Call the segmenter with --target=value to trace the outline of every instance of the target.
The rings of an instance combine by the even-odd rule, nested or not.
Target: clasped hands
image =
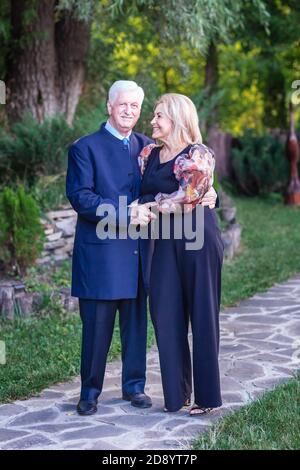
[[[160,212],[164,213],[177,212],[178,210],[182,211],[182,205],[174,203],[173,202],[171,206],[168,202],[165,208],[164,203],[160,205],[156,202],[150,202],[142,204],[138,204],[138,198],[129,205],[130,211],[130,224],[134,225],[147,226],[151,221],[156,219],[158,217],[151,211],[151,207],[158,207]],[[217,194],[213,187],[204,195],[200,204],[203,206],[209,206],[210,209],[214,209],[217,197]],[[192,204],[184,204],[184,212],[189,212],[192,208]]]
[[[133,225],[147,226],[148,224],[151,220],[154,220],[158,217],[149,209],[152,207],[157,206],[157,202],[150,202],[142,204],[138,204],[138,199],[134,201],[129,205],[130,211],[130,224]]]

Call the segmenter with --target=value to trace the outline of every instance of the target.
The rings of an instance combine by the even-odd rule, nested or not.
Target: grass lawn
[[[271,391],[266,393],[258,400],[242,408],[221,420],[208,432],[201,436],[193,445],[193,449],[202,450],[300,450],[300,374],[297,378],[293,379]]]
[[[51,305],[52,312],[49,316],[46,310],[41,318],[32,317],[25,320],[21,319],[10,323],[1,323],[0,328],[0,339],[5,340],[7,361],[6,365],[0,365],[0,402],[5,402],[17,399],[23,399],[35,393],[56,382],[64,381],[80,373],[81,322],[79,316],[67,314],[58,306]],[[119,337],[119,327],[117,320],[109,355],[109,362],[119,357],[121,351]],[[148,346],[152,345],[154,340],[153,335],[153,329],[151,328],[148,335]]]
[[[260,291],[264,291],[275,283],[283,281],[295,273],[300,271],[300,208],[286,206],[281,203],[281,198],[274,194],[266,198],[252,198],[232,197],[237,208],[237,219],[242,227],[242,244],[240,253],[231,262],[224,265],[222,280],[222,307],[234,305],[238,300],[249,297]]]
[[[259,291],[264,291],[274,283],[282,281],[300,270],[300,208],[284,207],[276,195],[266,198],[249,198],[233,197],[238,211],[238,221],[243,227],[241,252],[231,263],[225,263],[223,275],[222,307],[234,305],[238,299],[248,297]],[[300,375],[296,378],[266,394],[260,399],[219,421],[210,431],[201,436],[193,445],[193,449],[203,450],[207,449],[229,450],[244,449],[300,449]]]
[[[241,299],[252,295],[256,292],[265,290],[275,282],[279,282],[300,271],[300,210],[283,206],[277,195],[266,198],[250,198],[233,197],[238,210],[237,217],[243,228],[241,251],[231,263],[226,262],[223,271],[222,307],[233,305]],[[59,307],[48,303],[41,318],[18,319],[12,323],[0,323],[0,339],[6,342],[7,363],[0,366],[0,402],[26,397],[41,390],[54,382],[66,380],[79,373],[81,324],[78,315],[66,316]],[[116,357],[120,354],[119,332],[116,326],[113,343],[110,352],[110,360]],[[55,282],[66,284],[66,271],[55,273]],[[150,321],[148,344],[153,344],[153,329]],[[32,289],[37,290],[38,286],[33,282]],[[46,278],[44,287],[45,291],[48,280]]]

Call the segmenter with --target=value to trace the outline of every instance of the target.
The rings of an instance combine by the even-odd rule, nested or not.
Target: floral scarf
[[[171,194],[159,193],[154,197],[159,206],[165,210],[169,209],[171,213],[174,204],[186,205],[185,204],[191,205],[193,209],[202,199],[204,195],[213,185],[213,175],[215,164],[214,152],[204,144],[192,144],[188,153],[180,154],[175,161],[173,170],[175,176],[179,183],[179,189]],[[143,148],[138,158],[138,162],[140,167],[141,173],[143,175],[153,148],[157,147],[156,144],[150,144]]]

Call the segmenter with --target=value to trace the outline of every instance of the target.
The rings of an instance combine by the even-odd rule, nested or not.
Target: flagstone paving
[[[119,361],[108,364],[103,392],[99,401],[97,414],[89,417],[81,417],[77,415],[75,408],[79,396],[80,384],[79,378],[67,383],[58,384],[45,390],[38,396],[22,401],[0,405],[0,449],[97,449],[101,450],[132,449],[186,449],[195,437],[207,429],[222,416],[259,397],[266,391],[291,377],[300,367],[300,275],[296,275],[285,282],[275,285],[266,292],[241,302],[238,306],[226,309],[221,314],[221,333],[220,364],[223,400],[224,406],[208,416],[190,418],[186,409],[175,413],[164,413],[158,354],[155,346],[148,354],[147,385],[146,390],[153,400],[152,409],[141,410],[132,407],[130,403],[122,400],[120,388],[121,366]]]

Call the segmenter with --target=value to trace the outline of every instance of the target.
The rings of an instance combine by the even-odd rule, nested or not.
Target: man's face
[[[112,126],[121,134],[126,136],[130,130],[132,130],[136,124],[140,116],[141,110],[141,104],[137,92],[129,91],[125,92],[120,92],[112,105],[109,101],[107,104],[109,116],[109,121]]]

